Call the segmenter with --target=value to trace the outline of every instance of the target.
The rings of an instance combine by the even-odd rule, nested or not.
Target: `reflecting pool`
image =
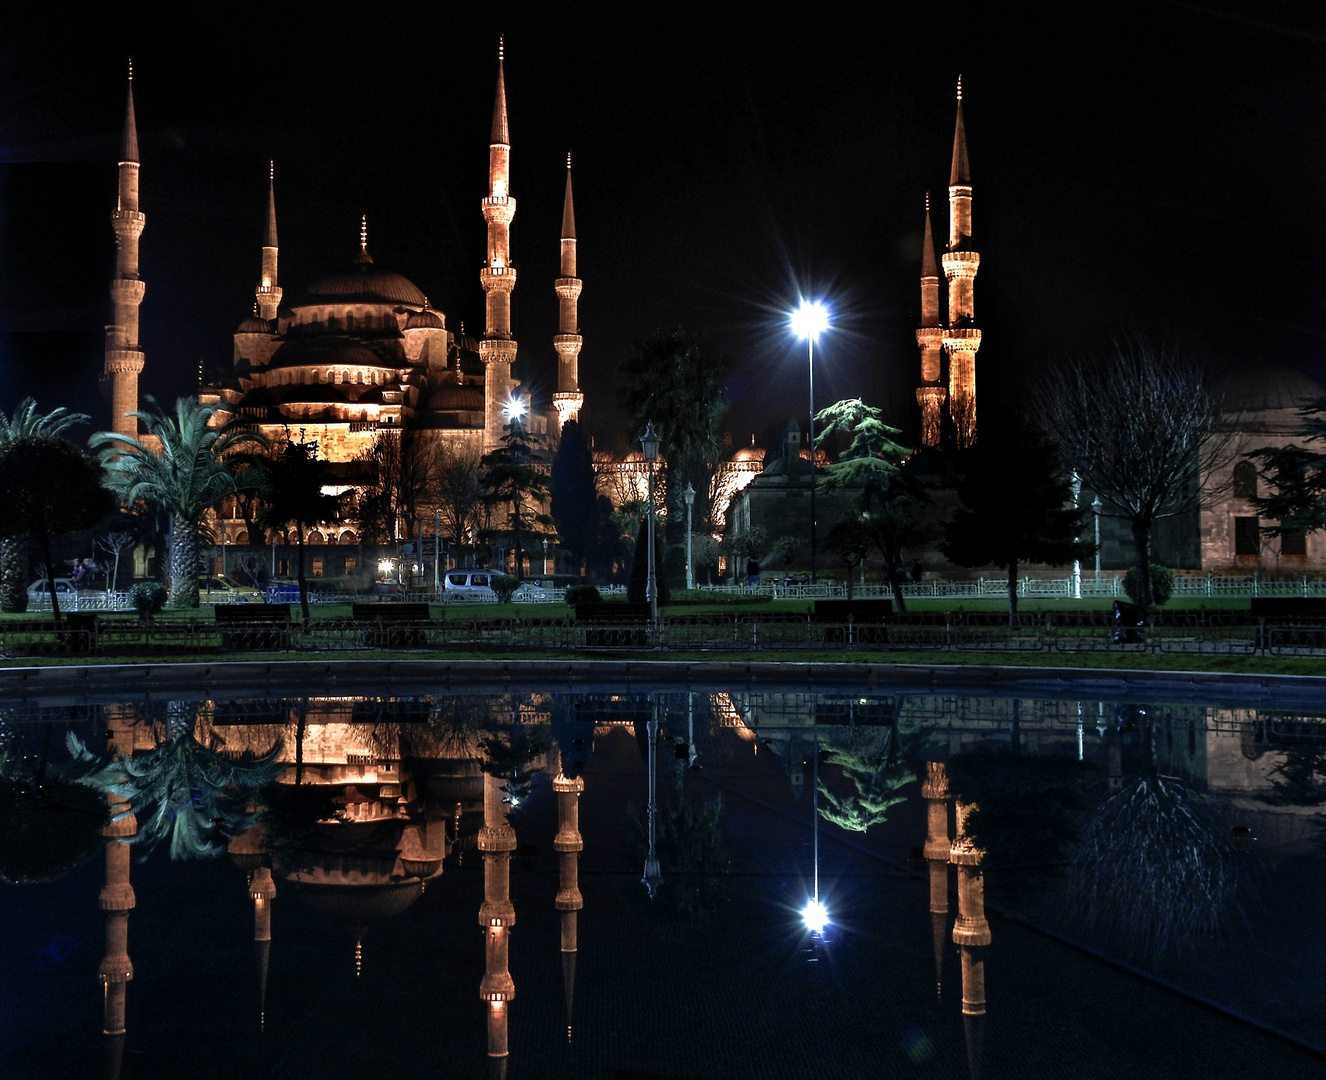
[[[1042,697],[689,685],[624,691],[603,687],[219,698],[203,690],[114,701],[63,699],[0,707],[0,896],[7,932],[1,940],[0,1077],[26,1077],[707,1077],[1321,1077],[1325,1043],[1326,711],[1231,702]]]

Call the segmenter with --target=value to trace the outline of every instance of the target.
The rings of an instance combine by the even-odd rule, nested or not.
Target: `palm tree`
[[[197,607],[204,514],[237,488],[236,471],[226,456],[248,448],[265,445],[266,439],[254,429],[230,424],[218,428],[210,424],[219,407],[201,404],[196,397],[178,398],[173,415],[167,413],[149,396],[150,409],[129,414],[141,422],[145,432],[142,438],[114,432],[97,432],[88,443],[91,448],[100,449],[109,485],[130,508],[139,500],[167,514],[170,519],[170,604],[177,607]]]
[[[0,411],[0,447],[24,436],[60,436],[76,425],[88,422],[89,416],[60,407],[46,414],[39,413],[34,398],[25,398],[16,405],[12,418]],[[0,610],[7,612],[24,612],[27,607],[27,588],[31,578],[29,552],[29,538],[24,535],[0,540]]]

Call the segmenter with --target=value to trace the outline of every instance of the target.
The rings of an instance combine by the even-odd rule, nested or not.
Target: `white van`
[[[444,602],[496,603],[498,598],[490,583],[492,572],[488,570],[454,570],[446,573],[444,580]]]

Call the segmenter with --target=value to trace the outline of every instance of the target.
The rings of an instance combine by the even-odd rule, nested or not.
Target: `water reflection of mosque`
[[[509,1009],[516,990],[509,969],[509,936],[517,918],[510,894],[510,861],[518,846],[509,815],[521,796],[520,770],[547,770],[558,805],[559,888],[552,902],[559,914],[567,1040],[572,1034],[578,911],[584,906],[578,885],[579,803],[594,724],[569,713],[553,724],[561,749],[543,750],[520,760],[501,761],[501,739],[486,738],[478,715],[495,711],[491,701],[452,702],[456,715],[439,718],[447,706],[435,699],[306,698],[296,701],[203,702],[194,711],[192,738],[232,756],[267,753],[276,745],[278,762],[286,766],[277,790],[302,798],[270,800],[281,807],[252,805],[254,824],[227,844],[229,860],[247,875],[253,914],[259,1029],[265,1028],[274,900],[288,890],[333,925],[351,931],[356,977],[362,972],[364,940],[373,927],[399,915],[416,902],[452,853],[476,848],[484,861],[484,892],[477,916],[485,941],[485,966],[478,994],[486,1006],[490,1076],[506,1075]],[[103,1031],[108,1038],[108,1076],[119,1076],[125,1048],[127,985],[134,975],[128,948],[128,919],[137,901],[130,880],[131,850],[127,842],[138,832],[138,823],[119,796],[109,795],[112,819],[105,827],[105,877],[98,899],[106,920],[106,947],[98,974],[104,989]],[[140,721],[133,709],[110,709],[104,717],[108,752],[129,756],[157,746],[157,725]],[[546,709],[524,698],[498,706],[504,729],[545,726],[552,719]]]

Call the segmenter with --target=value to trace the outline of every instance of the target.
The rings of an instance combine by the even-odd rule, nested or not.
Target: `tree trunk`
[[[901,582],[898,577],[897,571],[898,561],[891,560],[887,571],[898,613],[905,613],[907,609]]]
[[[41,553],[45,563],[47,583],[51,601],[54,620],[57,625],[61,622],[61,616],[55,582],[55,567],[51,551],[49,537],[43,535],[40,539]]]
[[[28,537],[6,537],[0,544],[0,611],[16,613],[26,612],[28,603],[27,588],[30,583],[30,566]]]
[[[1145,611],[1149,610],[1151,605],[1149,541],[1151,523],[1150,519],[1135,518],[1132,522],[1132,532],[1135,549],[1134,575],[1136,603]]]
[[[296,522],[296,528],[298,532],[297,555],[297,579],[299,587],[301,608],[304,626],[307,630],[310,620],[310,611],[305,570],[305,527],[303,523]]]
[[[1018,604],[1017,589],[1017,571],[1018,563],[1011,560],[1007,567],[1008,575],[1007,583],[1009,603],[1009,626],[1015,626],[1017,622],[1017,608]]]
[[[169,605],[178,608],[197,608],[199,604],[200,548],[196,523],[182,517],[174,517],[171,522],[170,539],[170,582]]]

